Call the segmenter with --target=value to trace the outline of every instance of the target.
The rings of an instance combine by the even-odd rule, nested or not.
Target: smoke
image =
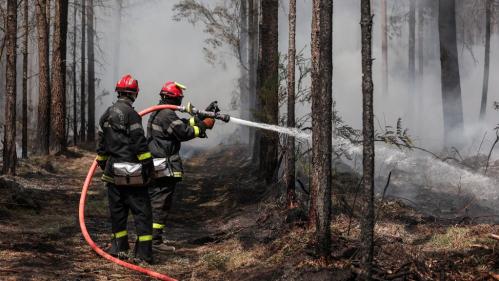
[[[202,50],[206,36],[203,32],[203,26],[193,26],[189,23],[172,21],[174,1],[150,1],[125,9],[121,22],[121,48],[119,73],[132,73],[140,80],[141,93],[136,105],[137,110],[157,103],[159,87],[167,80],[175,80],[187,85],[186,99],[201,108],[213,100],[218,100],[223,110],[237,117],[239,112],[229,111],[232,95],[237,89],[237,80],[240,74],[236,60],[229,55],[230,50],[226,49],[226,67],[213,66],[206,62]],[[389,46],[389,93],[383,93],[381,87],[381,67],[380,8],[377,4],[373,6],[374,18],[374,33],[373,44],[376,129],[381,130],[388,125],[394,126],[399,116],[417,144],[437,151],[442,148],[443,134],[443,122],[440,77],[440,61],[437,18],[428,16],[424,28],[424,71],[422,77],[417,77],[415,95],[411,97],[408,79],[408,24],[404,17],[409,9],[408,1],[389,2],[388,9],[389,16],[402,19],[398,25],[389,24],[390,31]],[[337,0],[334,6],[334,62],[333,93],[339,113],[346,123],[360,129],[362,112],[360,37],[360,0]],[[487,130],[488,134],[482,147],[490,147],[495,135],[492,131],[496,123],[496,112],[492,110],[491,101],[499,100],[498,93],[499,80],[491,79],[486,119],[482,123],[478,120],[483,74],[483,44],[469,45],[459,42],[459,55],[465,128],[460,141],[462,150],[474,150]],[[98,27],[103,51],[104,63],[98,72],[102,79],[98,92],[107,91],[113,92],[115,81],[120,77],[112,77],[113,61],[116,9],[99,10]],[[297,14],[297,49],[304,49],[305,54],[310,54],[311,0],[298,1]],[[279,51],[284,54],[288,51],[287,1],[281,1],[279,29]],[[234,125],[217,124],[208,141],[194,141],[199,144],[217,145],[237,129]],[[492,52],[491,63],[491,78],[498,75],[495,65],[497,58],[496,52]],[[103,98],[103,104],[98,107],[98,114],[115,99],[112,95]],[[297,105],[297,116],[303,115],[310,111],[309,104]],[[460,17],[458,21],[458,33],[463,32],[464,20]],[[493,36],[491,50],[498,42],[498,38]]]
[[[159,100],[159,92],[163,84],[167,81],[177,81],[187,86],[185,94],[184,103],[191,102],[197,107],[203,109],[212,101],[219,100],[219,105],[224,112],[228,111],[232,92],[236,87],[239,74],[236,61],[227,55],[226,68],[215,68],[207,63],[202,52],[206,37],[200,26],[194,27],[186,22],[176,22],[172,20],[173,14],[171,10],[176,1],[144,1],[145,3],[136,4],[124,10],[121,21],[121,53],[119,57],[119,75],[130,73],[139,80],[140,93],[134,107],[138,110],[157,104]],[[116,32],[114,23],[117,9],[107,9],[98,11],[98,29],[101,40],[101,48],[103,52],[104,63],[98,71],[102,79],[97,94],[107,91],[114,93],[103,98],[97,110],[98,117],[115,100],[114,89],[115,84],[119,77],[113,77],[113,54],[115,46]],[[209,138],[205,140],[195,140],[191,141],[193,145],[213,146],[218,144],[228,135],[235,130],[236,126],[222,125],[219,121],[213,132],[208,132]],[[147,120],[146,116],[143,121],[145,126]]]

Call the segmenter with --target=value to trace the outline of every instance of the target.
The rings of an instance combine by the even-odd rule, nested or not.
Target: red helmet
[[[129,74],[128,74],[124,76],[117,82],[115,91],[120,92],[136,94],[140,93],[139,92],[139,90],[138,81],[135,79]]]
[[[182,98],[184,97],[183,92],[187,88],[184,86],[176,82],[169,81],[164,84],[164,85],[161,90],[160,95],[165,95],[166,97],[173,98]]]

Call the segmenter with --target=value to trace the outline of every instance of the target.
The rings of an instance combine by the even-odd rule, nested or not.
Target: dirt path
[[[79,196],[86,169],[94,157],[92,153],[79,151],[81,157],[61,157],[45,159],[37,158],[33,164],[23,163],[19,177],[12,179],[2,178],[3,184],[0,190],[0,275],[9,280],[128,280],[147,279],[130,271],[109,263],[92,252],[81,236],[77,216]],[[181,279],[191,278],[199,265],[201,259],[210,253],[206,244],[225,239],[230,235],[230,231],[236,231],[241,227],[247,227],[251,220],[246,220],[245,225],[241,225],[241,218],[231,222],[231,218],[238,212],[234,202],[235,183],[244,184],[245,179],[237,172],[242,164],[241,149],[232,149],[231,153],[218,156],[199,154],[190,161],[186,161],[186,180],[177,187],[174,208],[167,226],[168,239],[178,248],[174,254],[156,255],[157,264],[153,268]],[[106,190],[97,176],[90,190],[86,211],[88,228],[94,240],[102,247],[108,243],[110,225],[108,221]],[[133,234],[133,220],[129,228]],[[251,202],[259,198],[255,197],[246,201]]]

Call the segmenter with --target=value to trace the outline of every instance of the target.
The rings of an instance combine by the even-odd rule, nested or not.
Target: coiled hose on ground
[[[98,246],[95,243],[90,236],[87,229],[85,222],[85,209],[87,194],[90,185],[97,167],[97,163],[95,159],[89,170],[85,180],[81,194],[79,206],[79,220],[81,231],[86,241],[95,252],[106,259],[119,265],[127,268],[147,275],[155,278],[159,280],[172,281],[178,281],[166,275],[165,275],[146,268],[141,267],[124,261],[114,257],[107,253]],[[158,110],[164,109],[181,110],[185,110],[185,108],[179,106],[169,105],[157,105],[149,108],[139,113],[142,116]]]

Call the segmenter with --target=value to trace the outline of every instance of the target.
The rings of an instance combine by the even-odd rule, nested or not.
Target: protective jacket
[[[174,110],[166,109],[154,112],[150,117],[147,126],[147,130],[149,149],[154,158],[166,158],[172,177],[181,180],[183,176],[183,165],[179,153],[181,146],[181,142],[188,141],[200,136],[201,130],[197,125],[195,118],[187,119],[182,119],[178,117]],[[160,102],[160,104],[165,104],[164,102]]]
[[[132,102],[126,98],[121,98],[106,110],[100,119],[99,123],[98,144],[97,151],[98,155],[97,160],[107,160],[102,180],[108,182],[113,183],[113,175],[112,168],[114,163],[121,163],[123,162],[136,163],[152,158],[152,156],[149,150],[145,136],[140,115],[136,112],[132,106]]]

